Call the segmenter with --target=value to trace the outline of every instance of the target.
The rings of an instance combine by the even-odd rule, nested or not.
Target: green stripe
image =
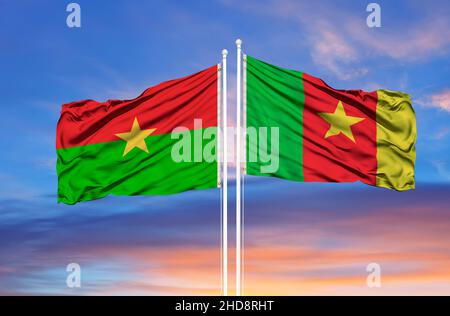
[[[160,195],[177,193],[189,190],[213,188],[217,188],[217,163],[215,159],[215,138],[203,140],[203,148],[207,153],[213,143],[212,156],[207,157],[211,162],[184,162],[176,163],[171,157],[172,146],[180,140],[171,138],[171,134],[163,134],[146,137],[146,143],[149,153],[144,152],[138,148],[134,148],[124,156],[125,141],[120,140],[116,141],[62,149],[57,150],[58,159],[57,163],[58,183],[58,201],[68,204],[75,204],[76,202],[96,199],[104,197],[110,194],[117,195]],[[194,144],[194,131],[186,131],[186,137]],[[190,157],[194,157],[193,152]]]
[[[304,92],[301,72],[282,68],[271,65],[247,55],[246,64],[246,116],[248,136],[247,141],[247,174],[262,176],[273,176],[291,180],[300,181],[304,180],[302,164],[303,121]],[[267,143],[264,138],[264,132],[260,134],[264,127],[279,127],[279,169],[273,172],[265,173],[263,168],[271,163],[265,161],[261,153],[271,153],[271,139],[272,133],[268,130]],[[257,141],[252,133],[252,127],[256,128],[259,140]],[[254,162],[250,161],[252,157],[258,160]]]

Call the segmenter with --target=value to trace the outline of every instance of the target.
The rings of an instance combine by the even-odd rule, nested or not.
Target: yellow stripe
[[[386,90],[378,90],[377,119],[377,161],[378,165],[377,174],[377,186],[393,189],[401,191],[415,188],[414,167],[416,155],[415,147],[416,141],[416,120],[410,97],[408,94]]]

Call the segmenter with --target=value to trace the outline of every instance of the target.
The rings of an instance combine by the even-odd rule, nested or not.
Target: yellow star
[[[351,126],[364,120],[366,118],[355,117],[346,115],[343,105],[341,101],[339,101],[334,113],[318,113],[322,118],[330,124],[330,127],[325,136],[325,138],[337,135],[341,133],[346,136],[355,143],[355,140],[351,128]]]
[[[130,132],[114,134],[118,137],[126,141],[126,146],[123,155],[124,156],[134,148],[137,147],[147,153],[148,153],[148,149],[145,142],[145,138],[147,137],[157,129],[155,128],[151,129],[141,130],[140,126],[138,122],[137,117],[135,117],[132,127]]]

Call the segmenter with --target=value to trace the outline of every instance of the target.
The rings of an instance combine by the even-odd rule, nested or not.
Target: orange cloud
[[[385,210],[376,214],[367,215],[361,214],[352,219],[333,220],[312,229],[306,230],[292,220],[286,225],[254,227],[246,230],[246,244],[244,256],[244,295],[388,295],[445,294],[450,292],[450,253],[447,248],[450,243],[449,221],[439,220],[440,213],[429,212],[429,217],[424,217],[421,209],[408,211],[401,210]],[[220,295],[220,255],[219,248],[178,246],[169,248],[155,247],[96,249],[96,253],[111,258],[118,256],[131,262],[132,273],[138,277],[118,284],[113,291],[107,289],[107,293],[182,295]],[[366,267],[371,261],[381,264],[382,287],[373,289],[367,287],[366,282],[367,274]],[[234,285],[233,250],[230,255],[230,290]],[[266,233],[270,238],[263,238]]]

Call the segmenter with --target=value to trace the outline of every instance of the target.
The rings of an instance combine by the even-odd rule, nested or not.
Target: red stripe
[[[303,124],[304,132],[303,149],[304,181],[333,182],[353,182],[359,180],[367,184],[376,185],[377,162],[376,155],[376,116],[377,96],[376,92],[366,92],[359,90],[335,90],[319,79],[303,73],[303,81],[305,93],[305,105],[303,115]],[[342,102],[346,115],[364,118],[364,120],[352,126],[351,129],[356,143],[353,142],[343,134],[324,138],[330,126],[318,113],[326,112],[333,113],[339,101]]]
[[[155,134],[161,134],[170,133],[175,127],[183,126],[189,129],[194,129],[194,119],[201,119],[203,128],[217,126],[217,66],[213,66],[205,70],[186,77],[161,83],[144,91],[139,97],[131,100],[109,100],[105,102],[99,102],[92,100],[84,100],[63,105],[57,128],[56,148],[65,148],[118,140],[115,134],[130,131],[135,117],[137,116],[141,129],[156,128]]]

